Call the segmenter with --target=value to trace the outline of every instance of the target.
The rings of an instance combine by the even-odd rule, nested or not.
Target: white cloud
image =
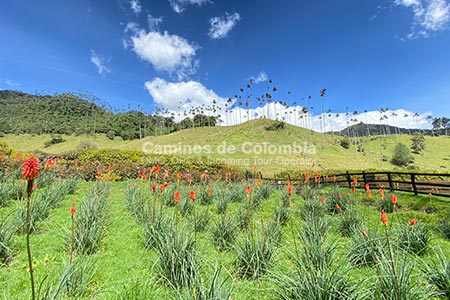
[[[209,2],[211,1],[209,0],[169,0],[169,3],[173,10],[177,13],[182,13],[187,5],[192,5],[196,4],[196,5],[200,6]]]
[[[91,55],[90,60],[97,68],[98,72],[100,75],[104,75],[111,72],[109,68],[106,66],[104,58],[99,56],[91,49]]]
[[[147,17],[147,21],[150,31],[159,31],[159,24],[162,23],[163,19],[163,17],[157,17],[159,18],[153,17],[150,13]]]
[[[219,96],[212,90],[207,89],[204,85],[198,82],[194,81],[172,82],[168,82],[160,78],[156,78],[151,81],[146,82],[145,86],[155,103],[173,112],[180,112],[189,110],[191,108],[199,107],[203,105],[206,106],[211,106],[215,100],[216,105],[223,107],[227,100]]]
[[[141,4],[140,4],[139,0],[131,0],[129,1],[131,9],[135,14],[139,14],[141,12],[142,8]]]
[[[407,36],[408,39],[413,39],[421,37],[427,37],[432,32],[442,31],[446,29],[450,20],[450,5],[447,0],[395,0],[394,3],[398,6],[403,6],[413,10],[414,19],[411,32]]]
[[[13,88],[17,87],[20,85],[14,81],[10,79],[5,79],[4,81],[7,86]]]
[[[263,71],[261,72],[260,72],[256,75],[255,76],[251,76],[250,79],[251,80],[256,84],[266,81],[267,81],[268,77],[266,73]]]
[[[199,47],[176,35],[171,35],[166,32],[162,33],[153,31],[147,33],[143,30],[137,30],[131,37],[131,44],[133,47],[133,51],[143,60],[151,63],[155,70],[168,72],[170,75],[176,74],[179,80],[186,78],[195,73],[199,62],[194,59],[196,52],[199,48]]]
[[[230,15],[228,13],[224,16],[218,17],[214,17],[209,20],[210,26],[209,32],[208,35],[213,39],[221,39],[226,37],[236,24],[241,19],[239,14],[235,12],[234,14]]]

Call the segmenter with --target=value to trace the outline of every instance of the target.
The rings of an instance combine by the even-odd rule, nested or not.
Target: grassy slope
[[[118,138],[113,141],[109,140],[103,135],[99,135],[95,138],[86,136],[65,136],[66,142],[44,149],[44,142],[50,139],[49,135],[35,136],[24,135],[20,136],[8,135],[0,139],[8,144],[11,148],[22,151],[44,150],[51,153],[59,153],[76,149],[81,142],[89,141],[96,144],[100,148],[108,148],[142,150],[145,144],[149,142],[155,145],[190,145],[209,146],[212,150],[208,157],[246,168],[256,165],[262,170],[268,173],[274,173],[288,169],[305,169],[310,167],[312,161],[325,169],[392,169],[393,167],[389,162],[385,162],[380,158],[384,155],[389,161],[396,143],[401,142],[409,146],[411,137],[406,135],[400,135],[365,137],[358,139],[365,152],[357,152],[354,146],[347,150],[342,148],[339,144],[341,137],[313,132],[299,127],[288,125],[282,131],[268,131],[263,129],[273,121],[267,120],[255,120],[241,125],[225,127],[208,127],[188,129],[163,136],[150,137],[140,140],[124,141]],[[450,137],[430,137],[426,136],[426,148],[423,155],[414,155],[416,166],[423,170],[447,170],[450,166],[450,155],[444,150],[450,148]],[[268,143],[275,145],[292,145],[294,142],[302,146],[307,142],[307,151],[316,149],[316,153],[297,154],[281,153],[256,153],[246,150],[258,150],[258,146]],[[226,154],[218,153],[217,148],[221,145],[232,145],[237,148],[234,152]],[[194,154],[179,153],[181,156]]]

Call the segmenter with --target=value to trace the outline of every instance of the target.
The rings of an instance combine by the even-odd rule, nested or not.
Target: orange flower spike
[[[164,188],[165,187],[168,187],[169,185],[169,183],[167,181],[163,183]]]
[[[154,183],[153,182],[152,187],[153,192],[156,192],[156,184]]]
[[[26,180],[34,180],[37,176],[39,172],[39,163],[36,158],[32,157],[30,157],[24,161],[22,168],[22,174]]]
[[[190,199],[193,201],[195,201],[196,197],[196,192],[193,190],[192,189],[189,193]]]
[[[337,196],[339,200],[342,199],[342,195],[339,191],[337,195]]]
[[[288,185],[287,190],[288,195],[291,196],[292,192],[292,186],[290,185]]]
[[[333,182],[336,183],[337,178],[335,174],[333,177]]]
[[[395,206],[397,204],[397,200],[398,200],[396,196],[393,194],[391,194],[391,201]]]
[[[380,219],[384,226],[387,226],[388,222],[388,218],[383,209],[381,212],[381,214]]]
[[[322,204],[325,204],[326,200],[325,196],[322,196],[321,200]]]
[[[379,191],[378,191],[381,198],[384,198],[384,194],[385,194],[383,189],[381,188],[379,188]]]
[[[340,209],[340,207],[338,203],[335,204],[336,209]]]
[[[409,223],[410,227],[411,226],[415,225],[417,221],[415,220],[417,219],[411,219]]]
[[[159,189],[161,193],[164,191],[164,185],[160,185]]]
[[[372,193],[370,189],[367,189],[367,194],[368,198],[371,198],[372,197]]]
[[[355,186],[353,184],[351,188],[352,192],[355,192],[356,190]]]
[[[177,178],[180,179],[182,178],[182,172],[178,172],[177,174]]]
[[[358,181],[356,177],[353,177],[353,183],[356,187]]]
[[[306,182],[309,181],[309,173],[307,173],[309,172],[305,173],[305,180]]]
[[[211,188],[210,190],[209,188],[207,191],[208,196],[211,196],[212,192]]]
[[[370,187],[368,183],[365,184],[365,189],[368,190],[370,189]]]
[[[256,186],[260,186],[261,184],[261,179],[256,179],[255,184]]]
[[[75,204],[76,203],[72,202],[72,205],[69,211],[70,215],[72,215],[72,216],[76,214],[76,209]]]
[[[250,185],[247,185],[245,190],[246,192],[247,197],[250,193],[251,191],[251,189]]]
[[[174,195],[174,199],[175,203],[178,203],[180,199],[180,191],[176,191]]]
[[[155,165],[152,170],[153,173],[159,173],[160,169],[161,168],[157,165]]]

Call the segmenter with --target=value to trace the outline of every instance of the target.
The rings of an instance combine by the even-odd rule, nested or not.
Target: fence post
[[[415,195],[418,195],[417,190],[417,188],[415,180],[415,175],[413,172],[411,175],[411,182],[413,190]]]
[[[387,173],[388,178],[389,186],[391,193],[394,189],[394,188],[392,180],[392,176],[390,172]]]
[[[346,176],[348,184],[348,187],[351,188],[351,180],[350,176],[349,171],[346,171]]]
[[[362,171],[364,185],[365,187],[367,183],[365,171]]]

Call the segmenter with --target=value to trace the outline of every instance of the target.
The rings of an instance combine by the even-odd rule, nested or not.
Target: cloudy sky
[[[158,107],[176,112],[201,105],[210,106],[215,99],[216,105],[224,107],[230,97],[241,96],[244,103],[249,99],[248,112],[232,105],[233,113],[222,113],[224,122],[230,124],[264,115],[272,109],[275,117],[283,116],[292,123],[300,125],[307,122],[299,118],[301,106],[307,106],[310,113],[309,126],[319,130],[322,111],[334,116],[325,126],[340,126],[350,123],[349,119],[375,122],[381,119],[380,108],[389,108],[382,121],[405,126],[426,126],[426,116],[450,116],[450,0],[320,0],[314,1],[270,0],[113,0],[105,1],[85,0],[71,1],[49,0],[36,1],[22,0],[1,0],[0,5],[0,34],[3,42],[0,48],[0,89],[14,89],[32,93],[49,94],[67,92],[80,92],[96,96],[116,108],[141,107],[151,113]],[[270,91],[273,102],[281,101],[298,108],[286,109],[283,105],[266,104],[255,99]],[[326,96],[320,97],[321,88],[327,88]],[[251,89],[246,88],[250,78],[253,82]]]

